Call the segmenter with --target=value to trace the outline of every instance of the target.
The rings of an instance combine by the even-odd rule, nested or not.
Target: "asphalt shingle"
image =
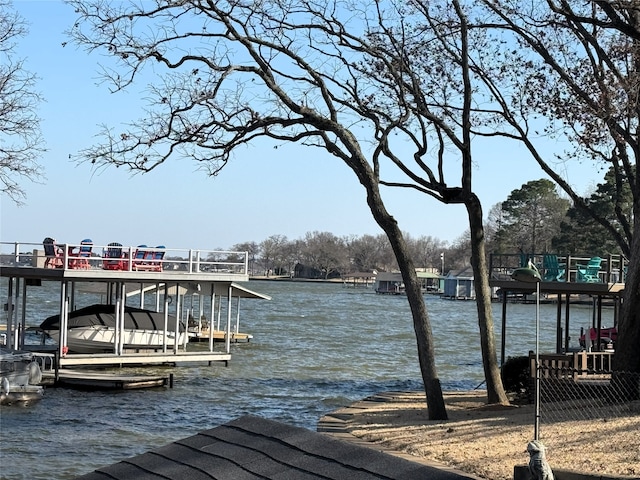
[[[259,479],[280,480],[375,480],[467,480],[475,477],[439,469],[380,451],[351,443],[328,435],[254,416],[248,415],[203,432],[79,477],[78,480],[157,480],[255,480]]]

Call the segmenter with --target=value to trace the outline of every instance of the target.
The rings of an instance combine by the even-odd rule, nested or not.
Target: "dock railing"
[[[89,255],[80,256],[76,253],[85,245],[65,243],[56,245],[60,255],[58,264],[49,266],[65,270],[85,269],[90,270],[149,271],[194,274],[229,274],[248,275],[248,252],[157,247],[125,246],[120,247],[122,255],[116,258],[107,254],[113,245],[92,245]],[[45,268],[46,257],[42,243],[24,242],[0,242],[0,267],[22,267]],[[118,268],[113,269],[105,268],[109,263],[120,262]]]
[[[594,352],[580,351],[567,354],[540,354],[539,358],[541,378],[565,379],[576,380],[591,378],[597,378],[610,377],[613,371],[612,366],[613,352]],[[535,354],[530,351],[529,356],[531,378],[535,378]]]
[[[525,266],[530,259],[539,271],[543,279],[547,277],[549,267],[545,264],[544,257],[550,255],[541,253],[523,254],[498,254],[494,253],[490,255],[489,264],[490,279],[495,280],[509,280],[515,269]],[[626,275],[628,260],[622,254],[611,254],[603,257],[598,275],[601,283],[624,283]],[[562,278],[554,281],[569,282],[578,282],[578,269],[587,264],[592,257],[587,255],[554,255],[564,271]]]

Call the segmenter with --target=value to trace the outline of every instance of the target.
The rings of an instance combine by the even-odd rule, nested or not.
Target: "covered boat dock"
[[[26,318],[30,290],[42,286],[44,282],[53,282],[59,285],[59,300],[60,338],[53,353],[56,359],[56,367],[85,366],[172,364],[183,362],[227,362],[231,359],[230,347],[233,331],[233,299],[248,298],[268,300],[268,296],[253,291],[237,283],[248,281],[248,254],[244,252],[163,249],[163,253],[153,264],[136,262],[136,247],[122,247],[123,254],[119,262],[120,268],[110,268],[114,258],[107,255],[110,246],[92,246],[93,252],[102,251],[102,255],[94,253],[81,262],[66,256],[75,246],[65,245],[60,249],[66,253],[60,262],[48,265],[40,243],[3,243],[0,274],[6,280],[6,345],[14,349],[28,348],[25,344]],[[165,341],[158,349],[134,350],[125,348],[122,331],[124,306],[136,300],[140,309],[153,303],[153,311],[167,312],[171,309],[179,322],[187,326],[188,318],[182,318],[185,299],[190,293],[208,298],[212,310],[222,311],[220,307],[226,306],[226,320],[221,327],[226,332],[225,341],[214,344],[213,329],[209,339],[194,346],[183,343]],[[106,304],[114,305],[114,312],[117,317],[113,351],[97,353],[75,353],[68,348],[68,314],[85,305],[78,305],[78,291],[82,289],[89,289],[99,294]],[[235,309],[237,316],[235,320],[236,328],[239,322],[239,304]],[[172,327],[165,325],[165,339]],[[7,248],[11,248],[11,254],[5,254]],[[170,295],[170,290],[179,294]]]
[[[557,258],[553,268],[545,264],[545,258],[551,255],[530,255],[532,265],[539,265],[539,272],[542,279],[539,284],[539,293],[547,299],[555,299],[557,305],[556,326],[556,355],[569,353],[571,306],[579,296],[587,296],[592,299],[594,311],[592,327],[599,333],[602,327],[602,309],[605,302],[612,305],[614,310],[614,322],[616,326],[624,291],[624,273],[626,269],[626,260],[621,255],[612,255],[602,260],[598,273],[587,281],[580,277],[579,271],[590,259],[586,257],[562,257],[560,262],[562,274],[558,273]],[[512,273],[522,265],[521,255],[501,255],[493,254],[490,259],[490,287],[499,294],[502,305],[501,320],[502,324],[501,365],[505,362],[505,345],[508,328],[507,323],[508,304],[512,295],[524,296],[534,294],[536,289],[534,284],[512,278]],[[598,340],[593,350],[599,351],[601,346]]]

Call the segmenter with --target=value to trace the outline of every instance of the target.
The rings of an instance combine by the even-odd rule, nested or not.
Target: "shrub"
[[[504,389],[509,394],[513,395],[515,401],[526,401],[530,398],[529,391],[531,387],[529,357],[527,356],[520,356],[516,357],[508,357],[501,369],[501,375]]]

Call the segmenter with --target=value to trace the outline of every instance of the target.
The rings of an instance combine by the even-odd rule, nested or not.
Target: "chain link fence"
[[[637,447],[640,443],[640,373],[613,371],[611,363],[614,354],[607,352],[578,352],[567,354],[541,354],[538,359],[531,351],[529,356],[514,357],[505,362],[502,369],[503,381],[514,402],[523,407],[524,418],[530,415],[531,434],[542,441],[547,451],[549,462],[555,470],[593,475],[597,478],[640,478],[640,453]],[[540,394],[536,410],[536,393]]]
[[[640,373],[612,371],[613,352],[590,352],[582,351],[568,355],[562,354],[552,355],[548,354],[540,355],[536,366],[536,357],[531,353],[529,358],[532,381],[531,395],[535,394],[535,372],[538,367],[540,382],[540,421],[549,422],[602,419],[640,414]]]
[[[540,368],[538,433],[555,465],[562,458],[571,458],[570,466],[565,464],[565,469],[615,478],[640,478],[640,455],[637,450],[640,439],[640,374],[593,368],[582,369],[542,366]]]
[[[613,373],[606,370],[593,370],[569,369],[561,367],[552,367],[540,365],[540,418],[542,423],[568,421],[593,420],[605,420],[609,418],[640,415],[640,374],[636,373],[620,372]]]

